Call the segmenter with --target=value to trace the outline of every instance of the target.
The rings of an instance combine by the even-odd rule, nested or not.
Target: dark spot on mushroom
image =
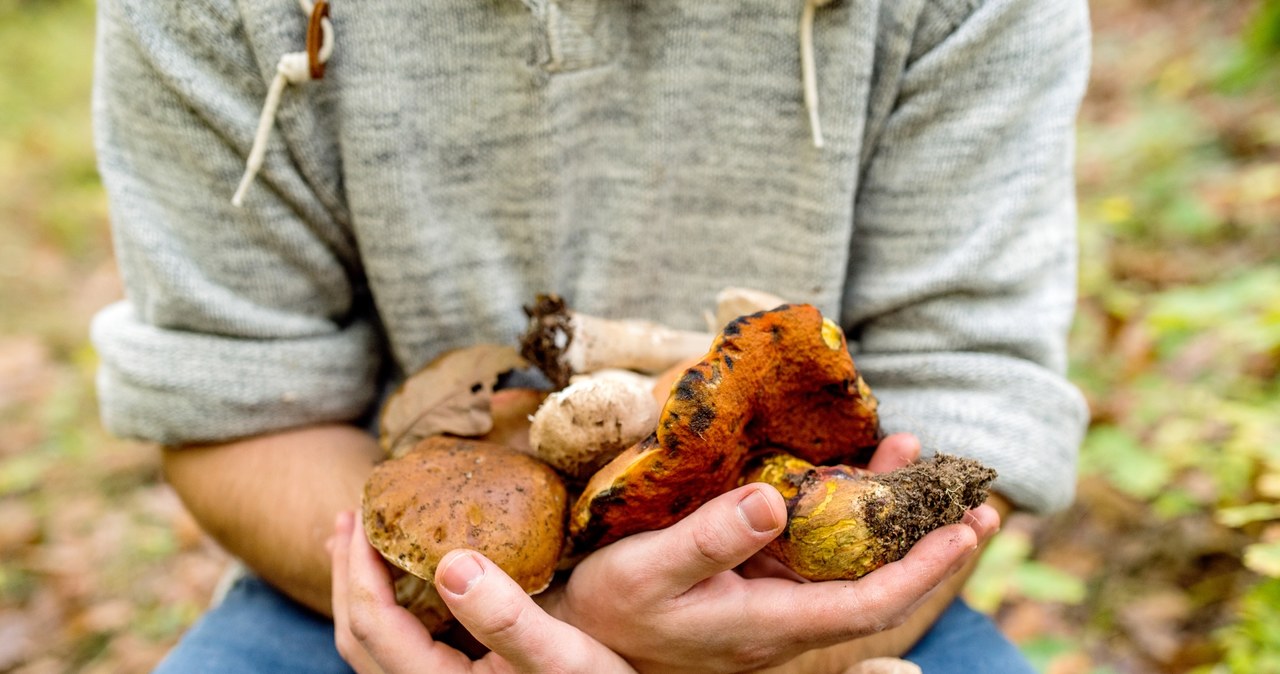
[[[742,325],[745,320],[741,317],[728,323],[722,331],[722,334],[727,337],[736,336],[740,334]]]
[[[612,487],[595,496],[593,500],[596,504],[604,505],[613,504],[621,505],[626,503],[625,499],[620,492],[623,491],[616,487]]]
[[[691,502],[692,496],[689,492],[678,494],[669,504],[669,512],[673,515],[682,515]]]
[[[771,338],[774,343],[780,343],[783,338],[783,331],[781,326],[776,324],[770,327]]]
[[[664,448],[668,454],[668,458],[676,458],[679,454],[681,450],[680,438],[673,434],[668,435],[664,436]]]
[[[724,355],[722,359],[729,371],[732,371],[734,366],[734,362],[731,356]]]
[[[824,394],[836,398],[840,398],[848,396],[852,389],[848,388],[847,381],[843,382],[840,382],[824,385],[821,389]]]
[[[479,382],[475,382],[470,388],[470,392],[473,394],[479,393],[483,388],[483,384]]]
[[[706,380],[704,376],[700,370],[696,368],[690,368],[681,378],[677,383],[674,393],[677,400],[684,401],[693,400],[697,395],[697,390],[702,387]]]
[[[704,404],[697,407],[694,412],[689,421],[689,427],[696,433],[701,434],[709,428],[716,418],[716,413],[714,408],[709,405]]]
[[[709,472],[715,473],[719,471],[723,465],[726,459],[725,454],[721,453],[715,456],[708,468]]]

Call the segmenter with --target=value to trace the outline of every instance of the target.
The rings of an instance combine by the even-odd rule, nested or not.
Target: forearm
[[[381,453],[373,438],[353,426],[331,425],[297,429],[216,445],[168,448],[163,451],[163,473],[201,526],[226,549],[244,561],[251,569],[298,601],[319,612],[330,614],[330,561],[322,543],[332,534],[336,512],[359,508],[362,486]]]
[[[901,625],[878,634],[820,649],[809,651],[782,665],[765,670],[768,674],[842,672],[855,662],[876,657],[901,657],[925,634],[960,593],[977,564],[981,554],[975,554],[962,568],[945,582]],[[1012,512],[1012,504],[994,492],[988,501],[998,512],[1002,521]]]

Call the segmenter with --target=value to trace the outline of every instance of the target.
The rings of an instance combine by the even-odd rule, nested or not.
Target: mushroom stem
[[[996,476],[995,471],[972,459],[942,454],[888,473],[876,474],[846,466],[815,466],[782,451],[758,457],[758,464],[745,472],[741,483],[762,482],[776,486],[787,501],[788,523],[784,532],[765,549],[799,575],[809,580],[854,580],[886,564],[901,559],[918,540],[936,528],[961,521],[965,511],[985,502],[988,488]]]
[[[610,368],[625,369],[648,373],[658,373],[681,361],[704,353],[715,336],[705,332],[678,330],[650,321],[629,319],[621,320],[606,319],[570,310],[560,296],[540,294],[534,306],[525,309],[530,319],[529,328],[521,342],[521,353],[540,367],[552,382],[562,389],[572,375]]]
[[[773,309],[787,302],[781,298],[768,292],[738,287],[727,287],[717,294],[715,313],[706,312],[709,332],[678,330],[655,322],[635,319],[608,319],[570,310],[562,298],[553,294],[539,295],[534,305],[524,308],[530,323],[521,343],[521,355],[539,366],[558,389],[567,386],[572,376],[607,369],[621,369],[653,374],[660,373],[681,362],[700,358],[725,324],[741,316]]]

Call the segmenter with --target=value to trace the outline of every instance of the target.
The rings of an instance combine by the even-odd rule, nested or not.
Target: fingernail
[[[773,510],[765,497],[758,491],[753,491],[740,501],[737,507],[738,514],[754,531],[763,533],[773,531],[779,526]]]
[[[446,590],[456,595],[464,595],[478,583],[484,577],[484,570],[472,554],[464,553],[455,556],[440,574],[440,581]]]

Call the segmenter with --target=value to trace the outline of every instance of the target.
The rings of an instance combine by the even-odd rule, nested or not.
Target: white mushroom
[[[533,417],[529,435],[530,452],[571,479],[584,480],[619,453],[652,432],[657,423],[660,406],[651,394],[652,378],[609,369],[598,376],[577,377],[571,385],[547,397]]]

